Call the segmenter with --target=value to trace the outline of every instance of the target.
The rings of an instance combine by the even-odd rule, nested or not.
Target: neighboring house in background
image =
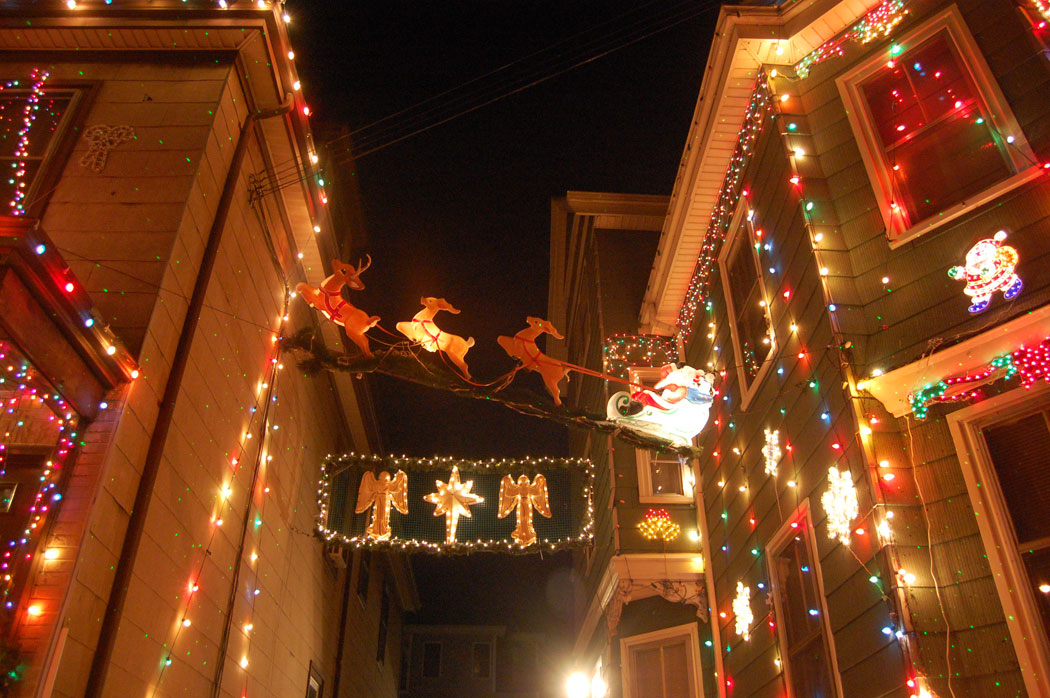
[[[460,698],[540,698],[550,695],[550,646],[544,633],[514,631],[504,626],[474,625],[405,625],[400,694],[405,698],[445,698],[449,696]]]
[[[631,338],[607,341],[606,358],[630,343],[635,355],[617,362],[644,369],[667,345],[680,361],[718,373],[720,391],[693,464],[714,651],[701,655],[704,672],[718,675],[710,695],[844,698],[1050,695],[1050,504],[1045,455],[1050,444],[1050,208],[1049,4],[1042,0],[813,0],[722,7],[691,129],[655,257],[644,243],[625,256],[639,264],[654,260]],[[629,662],[619,658],[622,681],[608,688],[624,698],[702,695],[698,690],[638,689]],[[580,667],[601,659],[609,676],[612,651],[584,635],[576,650]],[[616,610],[589,582],[581,595]],[[599,528],[598,557],[616,532]],[[590,341],[610,335],[599,324]]]
[[[328,211],[315,150],[280,6],[262,2],[225,10],[213,2],[134,1],[110,4],[39,3],[0,10],[3,87],[0,96],[5,217],[0,218],[0,393],[6,410],[0,417],[0,506],[3,682],[15,671],[11,696],[41,698],[119,696],[395,696],[402,612],[418,606],[410,570],[403,558],[374,556],[367,564],[312,537],[319,466],[326,454],[343,450],[369,451],[378,445],[366,384],[339,375],[306,376],[277,351],[279,336],[316,323],[317,315],[288,292],[300,280],[317,286],[342,244],[334,232],[350,229]],[[321,330],[330,346],[344,346],[338,328],[324,322]]]
[[[693,465],[668,452],[638,450],[604,434],[572,430],[569,435],[571,455],[588,458],[597,466],[595,489],[595,546],[575,557],[575,659],[578,667],[593,678],[596,694],[605,686],[616,696],[622,684],[641,696],[675,697],[713,691],[712,655],[695,498]],[[647,271],[656,250],[668,205],[668,197],[584,192],[570,192],[552,202],[549,319],[566,337],[564,342],[550,342],[545,350],[553,357],[581,366],[613,368],[627,348],[613,342],[612,354],[601,339],[638,331],[637,312],[645,293]],[[564,389],[566,402],[604,415],[609,395],[629,387],[574,374]],[[674,341],[656,345],[645,366],[622,373],[632,382],[653,385],[659,378],[659,365],[678,359]],[[646,539],[638,525],[661,509],[680,530],[673,540]]]

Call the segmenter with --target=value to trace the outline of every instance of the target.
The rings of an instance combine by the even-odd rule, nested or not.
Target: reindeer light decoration
[[[556,405],[562,405],[558,383],[563,379],[567,380],[570,369],[562,363],[547,356],[538,349],[536,339],[541,333],[546,333],[558,339],[565,339],[548,320],[530,316],[527,320],[528,327],[520,331],[513,337],[499,336],[497,341],[507,354],[521,362],[522,368],[540,373],[545,385]]]
[[[379,541],[388,540],[392,534],[390,525],[391,505],[402,514],[408,514],[408,498],[407,475],[404,471],[399,470],[393,478],[388,471],[381,472],[378,478],[371,472],[364,472],[359,488],[355,511],[359,514],[374,506],[369,525],[365,528],[368,538]]]
[[[465,354],[475,343],[473,338],[464,339],[460,336],[445,332],[436,326],[433,320],[436,313],[443,310],[457,315],[461,311],[455,308],[443,298],[423,297],[420,303],[425,307],[408,322],[398,322],[396,326],[397,330],[429,352],[443,352],[460,370],[465,378],[471,378],[465,359]]]
[[[552,517],[548,499],[547,481],[543,473],[538,473],[532,481],[524,474],[519,476],[516,482],[510,475],[506,475],[501,479],[497,514],[498,518],[504,518],[513,510],[517,510],[516,528],[511,535],[520,546],[526,547],[536,542],[537,536],[533,524],[533,508],[547,519]]]
[[[336,259],[332,260],[334,273],[328,277],[316,288],[304,283],[299,283],[295,289],[309,304],[322,312],[329,320],[343,327],[348,338],[369,358],[372,354],[365,333],[379,322],[379,316],[370,316],[344,299],[341,292],[344,285],[353,290],[361,290],[365,287],[359,276],[371,265],[371,257],[366,255],[367,262],[358,264],[356,268],[352,265]]]

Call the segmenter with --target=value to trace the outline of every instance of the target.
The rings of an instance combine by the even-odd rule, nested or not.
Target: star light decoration
[[[840,471],[834,466],[830,466],[828,474],[828,487],[822,496],[821,501],[827,517],[828,536],[832,539],[837,538],[844,545],[850,545],[851,523],[859,514],[859,508],[856,490],[849,469]]]
[[[765,462],[765,474],[773,476],[777,476],[777,467],[783,456],[779,443],[779,430],[772,430],[768,428],[764,429],[765,443],[762,452]]]
[[[644,538],[648,540],[662,540],[666,542],[672,542],[680,536],[680,526],[672,520],[669,512],[665,509],[649,509],[644,518],[638,525],[639,530]]]
[[[459,516],[473,517],[468,507],[484,502],[483,498],[471,492],[474,484],[473,479],[461,483],[458,466],[453,466],[448,482],[444,483],[440,480],[434,480],[438,491],[425,495],[424,500],[436,505],[434,516],[444,515],[446,519],[446,543],[455,543]]]
[[[750,604],[750,587],[745,585],[739,580],[736,587],[736,596],[732,603],[732,609],[734,616],[735,633],[749,642],[751,629],[754,619]]]

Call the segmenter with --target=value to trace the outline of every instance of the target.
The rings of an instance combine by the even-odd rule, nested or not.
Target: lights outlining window
[[[1032,177],[1034,157],[956,9],[949,8],[909,35],[838,78],[839,87],[881,209],[889,238],[895,242],[909,239],[999,195]]]
[[[66,117],[76,93],[69,90],[44,89],[42,81],[38,84],[31,79],[9,81],[0,86],[0,178],[0,199],[8,203],[5,215],[24,215],[36,199],[36,182],[47,158],[55,150],[65,125]]]
[[[780,656],[790,694],[798,698],[805,696],[822,696],[829,698],[841,695],[835,667],[833,647],[818,563],[814,552],[816,548],[808,507],[804,505],[776,535],[768,548],[770,569],[777,623]]]
[[[719,259],[719,265],[733,343],[738,377],[740,381],[742,400],[741,409],[745,409],[771,364],[776,345],[769,304],[765,294],[759,249],[752,222],[743,214],[746,208],[743,197],[733,220]]]

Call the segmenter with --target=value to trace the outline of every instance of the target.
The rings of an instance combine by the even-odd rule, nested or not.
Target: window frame
[[[472,643],[471,656],[471,675],[474,680],[488,680],[492,678],[493,674],[493,665],[494,661],[493,652],[493,643],[487,640],[482,641],[475,641]],[[474,662],[477,657],[477,650],[479,646],[485,646],[488,658],[487,673],[483,674],[477,671],[477,667]]]
[[[1040,612],[1029,582],[1028,572],[1018,551],[1013,524],[983,432],[984,428],[1011,421],[1042,410],[1050,409],[1050,386],[1041,380],[1029,389],[1017,388],[949,413],[947,421],[971,504],[974,510],[985,553],[992,569],[1002,570],[993,579],[1025,686],[1029,695],[1050,695],[1050,640],[1047,639]]]
[[[443,642],[436,640],[424,640],[422,643],[422,651],[420,652],[421,662],[420,666],[421,674],[421,678],[426,679],[436,679],[441,677],[443,646]],[[437,660],[437,673],[433,675],[426,674],[427,656],[427,647],[432,645],[438,647]]]
[[[316,688],[316,692],[314,698],[324,698],[324,679],[317,665],[310,659],[308,675],[307,679],[306,698],[311,698],[311,689]]]
[[[885,45],[836,78],[836,84],[880,210],[890,248],[894,249],[975,209],[1040,176],[1042,169],[999,86],[957,7],[952,5],[892,42],[909,49],[944,31],[960,59],[960,66],[967,74],[988,111],[986,119],[991,125],[990,130],[1007,167],[1014,173],[938,213],[904,227],[900,217],[893,214],[891,205],[894,200],[891,171],[885,160],[879,137],[872,126],[867,104],[860,85],[885,64]],[[1016,140],[1009,146],[999,140],[1002,133],[1012,134]]]
[[[731,220],[728,232],[719,252],[718,263],[731,338],[733,346],[737,377],[740,384],[741,400],[740,411],[746,411],[769,372],[777,353],[777,340],[766,287],[764,273],[758,252],[755,248],[755,231],[752,217],[747,214],[749,207],[746,197],[741,197]],[[743,363],[740,334],[737,322],[737,314],[729,284],[729,259],[742,241],[738,238],[741,234],[746,235],[746,245],[755,267],[759,286],[765,303],[764,310],[769,329],[770,346],[767,354],[754,378],[749,381]]]
[[[621,674],[622,698],[639,698],[631,692],[633,663],[632,647],[662,640],[668,641],[685,637],[688,650],[687,657],[690,663],[690,674],[695,690],[693,694],[694,698],[704,698],[698,628],[696,623],[688,623],[637,635],[621,637],[620,642]]]
[[[682,486],[682,494],[658,494],[653,492],[652,475],[652,459],[649,449],[635,448],[635,457],[637,470],[638,488],[638,499],[640,504],[694,504],[695,478],[691,459],[681,464]],[[630,366],[628,370],[628,379],[631,383],[642,384],[650,384],[660,380],[661,367],[652,367]]]
[[[840,698],[844,695],[833,634],[827,607],[827,601],[809,498],[804,499],[765,546],[765,560],[774,603],[777,649],[781,664],[782,677],[787,698],[808,698],[801,696],[796,696],[790,678],[791,673],[786,626],[780,619],[787,617],[782,607],[780,590],[782,583],[772,564],[773,559],[780,554],[791,540],[798,535],[798,528],[791,525],[804,523],[804,541],[811,558],[811,565],[817,584],[817,595],[825,650],[827,654],[834,698]]]

